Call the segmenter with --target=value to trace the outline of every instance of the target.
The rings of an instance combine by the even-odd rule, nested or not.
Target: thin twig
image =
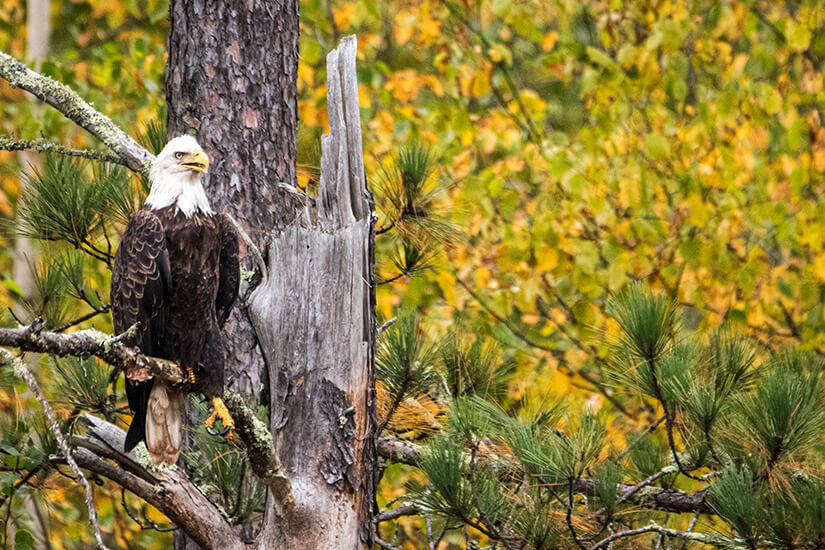
[[[373,536],[375,541],[379,546],[388,550],[402,550],[398,547],[394,546],[391,544],[383,540],[379,537],[377,533]]]
[[[574,499],[574,477],[571,476],[568,481],[568,499],[565,517],[567,526],[577,546],[582,550],[587,550],[583,543],[579,538],[572,521],[572,515]]]
[[[651,372],[651,380],[657,400],[661,403],[665,418],[665,424],[669,447],[673,456],[674,461],[677,466],[680,473],[691,479],[698,481],[703,481],[700,477],[694,475],[687,471],[682,464],[675,446],[675,440],[673,434],[673,427],[674,415],[669,409],[658,381],[656,371],[655,360],[649,358],[648,362]]]
[[[70,321],[60,327],[54,329],[54,332],[60,333],[68,329],[80,324],[93,318],[98,315],[107,313],[109,310],[109,306],[107,305],[102,308],[95,310],[72,321]]]
[[[409,505],[404,505],[385,511],[377,515],[373,520],[375,523],[379,523],[394,520],[404,516],[418,515],[419,511],[416,507]]]
[[[144,519],[145,523],[139,518],[133,514],[132,510],[127,505],[125,496],[126,492],[122,486],[121,489],[121,503],[128,516],[143,530],[154,530],[160,532],[166,532],[175,531],[179,528],[175,526],[169,527],[161,527],[155,522],[145,516],[145,510],[144,513]]]
[[[307,192],[302,192],[295,187],[284,182],[276,182],[278,187],[294,197],[300,202],[302,206],[315,206],[316,202],[314,198],[309,196]]]
[[[618,460],[624,457],[636,444],[636,443],[656,429],[665,419],[665,415],[662,415],[647,428],[636,438],[629,444],[626,447],[616,458],[615,460]]]
[[[377,330],[377,332],[379,335],[389,328],[394,324],[397,319],[397,317],[393,317],[387,321],[382,324]]]
[[[234,226],[249,249],[253,251],[260,270],[263,277],[266,277],[268,272],[264,258],[260,250],[248,234],[234,218],[233,216],[227,213],[226,215],[230,221]]]
[[[53,434],[63,455],[79,482],[84,486],[86,494],[86,502],[89,513],[89,521],[93,525],[98,548],[102,550],[108,550],[103,541],[94,504],[94,499],[91,486],[72,456],[71,450],[62,433],[49,403],[43,395],[36,380],[24,362],[19,357],[4,349],[0,348],[0,361],[10,365],[19,376],[23,378],[41,405],[48,421],[49,427]]]
[[[110,153],[81,149],[75,149],[59,144],[50,141],[44,138],[29,140],[17,139],[10,136],[0,136],[0,150],[9,151],[16,151],[31,150],[42,153],[51,153],[94,160],[107,163],[113,163],[123,166],[127,166],[124,160],[118,156]]]
[[[692,519],[686,532],[690,534],[693,530],[700,516],[701,516],[701,512],[697,512]],[[680,550],[685,550],[687,543],[688,538],[685,538],[682,543]]]

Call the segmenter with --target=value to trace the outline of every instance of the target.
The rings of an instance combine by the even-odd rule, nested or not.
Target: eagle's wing
[[[126,345],[139,347],[142,353],[156,356],[160,351],[164,335],[166,318],[165,297],[171,286],[171,275],[164,229],[158,217],[149,210],[140,210],[131,216],[118,248],[112,270],[111,297],[114,330],[118,335],[136,325],[135,336],[124,339]],[[129,406],[135,414],[125,441],[127,452],[144,438],[146,410],[147,403],[152,386],[151,380],[140,382],[126,378],[126,390]]]
[[[218,326],[222,327],[230,313],[238,294],[240,278],[238,235],[232,222],[226,214],[218,214],[218,221],[219,234],[221,249],[219,271],[219,284],[216,299],[216,310]]]

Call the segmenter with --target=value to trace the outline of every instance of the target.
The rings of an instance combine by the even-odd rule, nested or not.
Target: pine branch
[[[94,503],[94,498],[90,484],[73,458],[68,444],[62,432],[49,403],[40,390],[38,382],[29,370],[24,361],[7,350],[0,348],[0,363],[11,367],[26,383],[41,405],[45,414],[49,428],[55,438],[60,449],[74,474],[84,488],[86,495],[85,499],[89,514],[89,521],[93,526],[98,549],[108,550],[107,546],[103,543]]]
[[[26,140],[18,139],[8,136],[0,136],[0,150],[7,151],[15,151],[32,150],[41,153],[51,153],[84,158],[109,163],[117,164],[128,167],[124,160],[120,157],[114,154],[90,150],[75,149],[43,139]]]
[[[75,92],[63,84],[30,69],[25,65],[0,49],[0,77],[9,82],[10,85],[27,91],[64,114],[68,118],[98,138],[120,158],[125,166],[138,173],[148,171],[154,157],[136,141],[118,127],[107,117],[95,109]]]
[[[634,484],[619,484],[618,488],[624,502],[648,509],[678,513],[709,513],[710,511],[705,501],[706,491],[701,491],[694,493],[689,493],[674,489],[666,489],[658,487],[645,486],[653,481],[644,480],[641,488]],[[378,455],[388,461],[416,466],[420,460],[420,455],[411,444],[391,437],[382,437],[377,440],[377,447]],[[589,478],[579,478],[573,482],[574,492],[591,497],[598,495],[594,481]]]

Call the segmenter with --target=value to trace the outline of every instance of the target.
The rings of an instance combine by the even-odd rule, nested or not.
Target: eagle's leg
[[[229,434],[231,437],[231,433],[234,427],[234,421],[230,415],[225,405],[220,397],[215,397],[212,399],[213,407],[213,412],[204,422],[210,434],[223,436]],[[218,434],[212,430],[217,419],[220,419],[225,429],[223,433]]]
[[[187,367],[187,371],[189,383],[192,385],[196,384],[196,379],[195,374],[192,368],[191,367]]]

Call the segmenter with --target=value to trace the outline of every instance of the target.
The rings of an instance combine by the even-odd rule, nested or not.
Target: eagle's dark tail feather
[[[126,436],[124,447],[124,452],[129,452],[141,441],[145,440],[147,406],[153,384],[153,380],[137,382],[127,379],[126,380],[126,390],[129,406],[133,413],[133,417]]]

